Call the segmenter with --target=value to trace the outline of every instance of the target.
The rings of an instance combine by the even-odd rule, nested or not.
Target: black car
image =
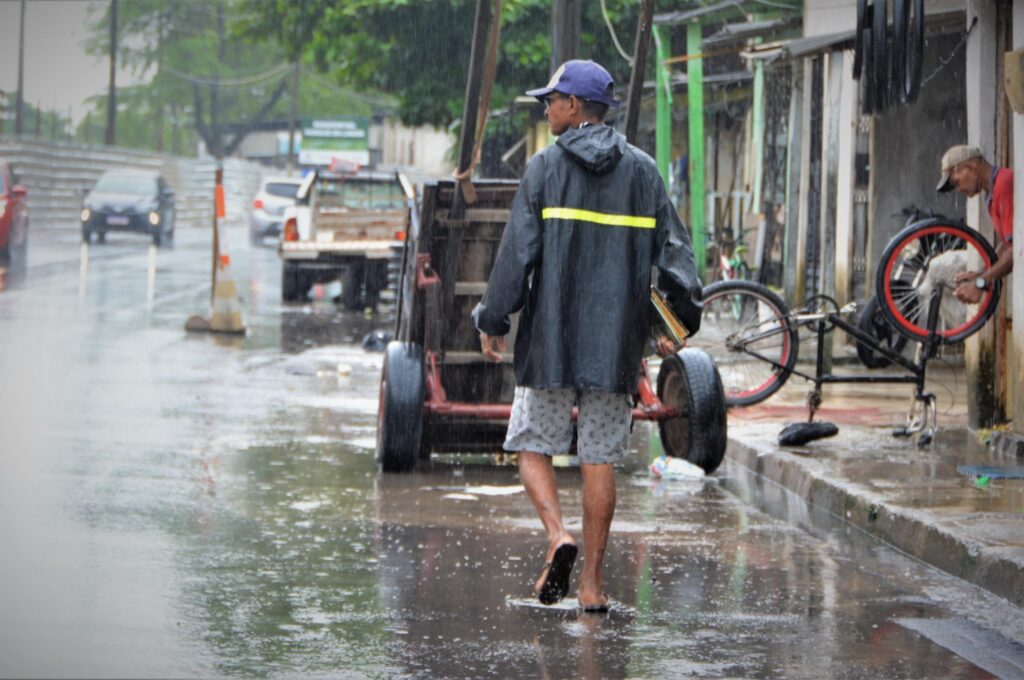
[[[107,231],[124,231],[145,234],[151,237],[155,245],[159,246],[173,239],[175,214],[174,197],[164,179],[157,172],[130,170],[112,170],[104,173],[85,197],[81,214],[82,238],[87,243],[95,233],[99,243],[104,242]]]

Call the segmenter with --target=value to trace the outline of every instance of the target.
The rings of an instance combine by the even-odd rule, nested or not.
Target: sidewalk
[[[781,447],[776,439],[784,423],[807,420],[804,399],[809,385],[796,377],[778,394],[759,405],[730,411],[728,461],[751,470],[759,480],[778,485],[801,497],[813,508],[840,517],[885,542],[944,571],[1000,595],[1016,605],[1024,607],[1024,479],[980,479],[958,472],[959,465],[1024,466],[1024,458],[979,444],[977,435],[966,428],[966,402],[962,369],[938,368],[930,371],[929,388],[938,396],[939,430],[934,445],[920,450],[913,439],[891,437],[892,427],[904,423],[913,387],[900,385],[838,385],[831,388],[816,419],[837,423],[839,435],[798,447]]]

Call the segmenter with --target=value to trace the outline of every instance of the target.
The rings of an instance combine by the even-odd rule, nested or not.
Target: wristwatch
[[[985,290],[988,284],[985,278],[980,276],[976,278],[974,283],[975,287],[980,290]]]

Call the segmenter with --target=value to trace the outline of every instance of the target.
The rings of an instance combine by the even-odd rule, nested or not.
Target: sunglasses
[[[544,97],[543,100],[545,109],[549,109],[553,102],[560,100],[570,98],[565,96],[556,94],[551,94]]]

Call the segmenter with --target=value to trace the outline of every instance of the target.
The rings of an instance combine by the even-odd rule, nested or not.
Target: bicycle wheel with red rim
[[[767,288],[754,282],[737,280],[718,282],[705,287],[703,293],[703,309],[700,331],[686,342],[687,346],[702,349],[712,357],[721,377],[727,406],[748,406],[764,400],[780,389],[788,379],[797,360],[798,346],[797,329],[788,316],[788,309],[783,301]]]
[[[962,303],[953,296],[955,275],[965,271],[981,272],[990,268],[996,259],[995,251],[985,238],[970,227],[941,218],[931,218],[910,225],[897,234],[884,249],[876,279],[876,292],[882,312],[894,328],[913,341],[924,342],[928,337],[928,314],[933,296],[939,298],[936,332],[943,343],[959,342],[980,329],[995,311],[1001,290],[1001,282],[996,282],[984,292],[981,301],[975,305]]]

